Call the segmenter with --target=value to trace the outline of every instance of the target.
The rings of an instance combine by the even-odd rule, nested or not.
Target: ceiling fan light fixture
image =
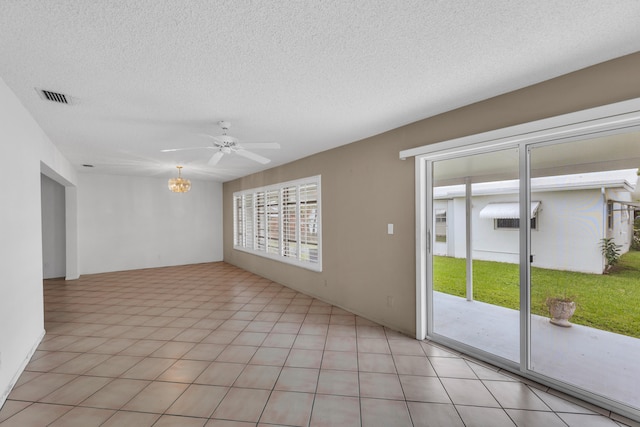
[[[178,177],[169,179],[168,183],[168,187],[172,192],[177,193],[184,193],[188,192],[191,188],[191,184],[190,180],[181,177],[181,172],[182,166],[176,166],[178,169]]]
[[[280,144],[273,142],[243,143],[239,142],[237,138],[227,134],[227,131],[231,125],[229,122],[223,121],[218,122],[223,131],[223,135],[198,134],[213,140],[210,145],[206,146],[162,149],[161,152],[175,152],[189,150],[213,150],[214,153],[207,162],[207,166],[215,166],[226,155],[236,154],[239,156],[252,160],[261,164],[268,164],[271,160],[249,150],[254,149],[281,149]]]

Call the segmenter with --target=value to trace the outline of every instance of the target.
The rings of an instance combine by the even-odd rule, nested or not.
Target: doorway
[[[640,283],[640,252],[633,252],[633,236],[640,237],[634,211],[640,204],[638,173],[640,166],[640,99],[568,115],[401,152],[401,158],[416,156],[416,197],[417,339],[427,338],[635,419],[640,419],[640,401],[634,379],[640,377],[640,369],[634,355],[640,354],[640,291],[630,283]],[[578,297],[573,326],[550,323],[548,301],[556,297],[567,298]],[[624,260],[624,271],[611,269],[602,243],[611,239]],[[612,299],[615,314],[599,311]]]
[[[432,216],[434,234],[431,258],[432,268],[430,292],[432,302],[433,320],[430,334],[446,340],[453,340],[515,363],[520,361],[519,326],[519,238],[518,227],[513,225],[519,214],[518,147],[470,155],[452,154],[446,158],[430,162],[432,182]],[[448,235],[442,232],[443,216],[447,221]]]
[[[42,231],[42,247],[43,279],[62,278],[66,277],[66,226],[65,221],[66,215],[65,202],[65,187],[43,174],[41,174],[41,209]]]

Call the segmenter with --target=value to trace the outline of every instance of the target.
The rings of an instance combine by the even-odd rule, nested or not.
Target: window
[[[483,219],[494,219],[494,229],[519,229],[520,222],[519,218],[520,210],[519,203],[515,202],[490,202],[479,213],[479,218]],[[537,217],[541,203],[540,201],[532,201],[530,207],[531,227],[532,231],[537,229]]]
[[[314,270],[321,271],[320,214],[320,175],[295,181],[283,183],[267,187],[252,189],[234,193],[234,248]]]
[[[613,206],[613,201],[608,201],[607,204],[607,227],[609,231],[613,230],[614,211]]]
[[[446,242],[447,226],[447,213],[445,209],[436,209],[435,214],[435,242]]]
[[[496,218],[494,228],[497,229],[519,229],[520,220],[516,218],[517,219],[509,218]],[[533,230],[537,229],[537,224],[536,217],[531,218],[531,229]]]

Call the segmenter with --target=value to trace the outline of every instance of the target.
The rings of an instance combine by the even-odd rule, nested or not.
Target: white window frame
[[[233,239],[234,249],[318,272],[322,272],[322,240],[321,175],[284,182],[272,185],[244,190],[233,193]],[[300,222],[301,208],[304,204],[300,196],[302,188],[308,184],[317,186],[316,226],[317,230],[317,262],[306,259],[302,250],[303,240],[308,234],[300,231],[305,224]],[[283,244],[285,232],[283,213],[285,212],[282,195],[283,190],[290,190],[292,186],[296,188],[296,206],[295,211],[297,230],[295,234],[296,244],[295,258],[291,256],[291,252],[284,254],[287,245]],[[260,192],[265,200],[268,193],[278,192],[277,212],[278,218],[278,225],[277,229],[278,239],[277,252],[274,251],[275,245],[269,245],[270,232],[269,227],[270,222],[266,210],[268,206],[265,202],[265,213],[262,219],[257,218],[258,212],[255,203]],[[264,222],[264,240],[263,245],[258,245],[258,221]],[[250,196],[250,218],[247,214],[246,196]],[[238,218],[239,213],[243,215],[242,219]],[[251,235],[248,235],[248,230],[251,230]],[[241,209],[238,204],[242,203]]]

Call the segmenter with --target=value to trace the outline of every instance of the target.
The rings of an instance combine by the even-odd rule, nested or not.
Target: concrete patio
[[[640,339],[635,338],[574,324],[570,329],[549,324],[548,318],[533,315],[531,326],[531,369],[536,372],[640,409]],[[520,334],[519,311],[471,300],[434,291],[434,332],[513,361],[519,363],[519,338]]]

